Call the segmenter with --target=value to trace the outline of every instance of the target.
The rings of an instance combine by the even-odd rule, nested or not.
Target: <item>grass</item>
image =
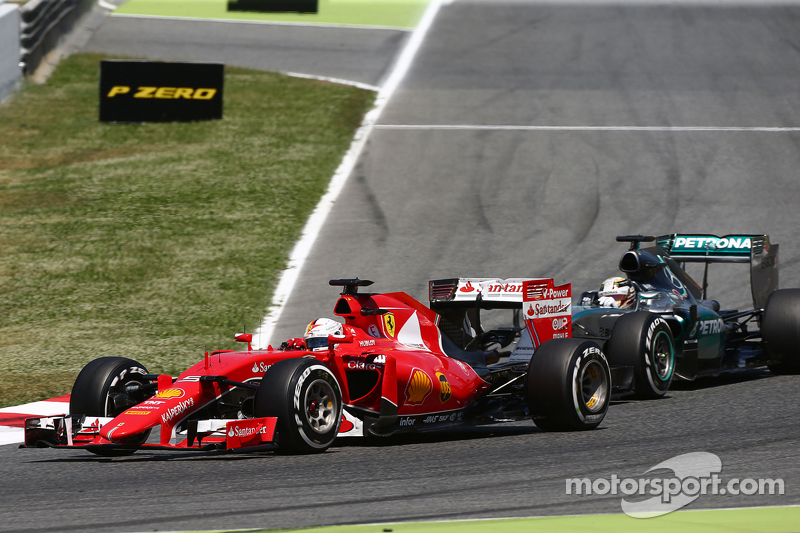
[[[253,20],[323,24],[340,24],[391,27],[406,29],[413,29],[421,18],[428,4],[428,0],[318,0],[318,13],[275,13],[232,11],[227,10],[227,0],[130,0],[113,11],[119,14],[224,19]]]
[[[0,110],[0,407],[68,393],[79,370],[91,359],[111,355],[135,358],[152,371],[176,374],[202,357],[201,344],[213,349],[233,348],[232,335],[244,327],[253,332],[265,314],[278,275],[307,218],[324,191],[375,94],[351,87],[257,71],[226,68],[224,120],[191,123],[105,124],[98,121],[98,69],[100,56],[83,54],[65,59],[45,85],[28,85]]]

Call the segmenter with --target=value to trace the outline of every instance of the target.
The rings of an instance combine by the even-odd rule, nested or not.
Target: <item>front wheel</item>
[[[547,431],[570,431],[594,429],[601,423],[607,412],[610,400],[611,382],[609,365],[603,353],[595,343],[581,339],[555,339],[543,343],[535,352],[527,370],[526,398],[534,424]]]
[[[671,384],[674,376],[675,358],[674,341],[670,327],[665,320],[656,314],[648,312],[636,312],[622,315],[614,324],[606,349],[610,364],[633,367],[634,375],[634,397],[638,399],[655,399],[664,396]]]
[[[254,413],[256,417],[277,417],[277,443],[280,451],[287,453],[317,453],[325,451],[332,443],[338,432],[342,417],[342,402],[341,391],[338,381],[327,366],[315,360],[303,358],[282,360],[274,364],[265,374],[256,393],[254,401]]]
[[[150,383],[144,376],[148,373],[144,365],[134,360],[121,357],[102,357],[87,364],[79,374],[73,386],[70,398],[70,413],[101,417],[115,417],[124,411],[148,399],[149,393],[130,393],[126,387],[130,385],[142,385]],[[105,456],[121,456],[133,454],[136,449],[114,449],[99,446],[95,448],[87,448],[90,452]],[[143,444],[147,439],[151,430],[147,430],[124,444]]]

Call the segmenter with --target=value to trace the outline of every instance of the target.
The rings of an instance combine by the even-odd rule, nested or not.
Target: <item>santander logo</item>
[[[471,292],[475,289],[474,288],[471,283],[471,282],[468,281],[465,286],[459,289],[462,292]]]

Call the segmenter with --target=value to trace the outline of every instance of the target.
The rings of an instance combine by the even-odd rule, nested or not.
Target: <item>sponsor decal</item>
[[[441,403],[445,403],[446,401],[450,399],[452,391],[449,383],[446,376],[440,372],[436,372],[436,376],[439,382],[440,386],[440,399]]]
[[[471,283],[471,282],[468,281],[465,286],[460,288],[459,290],[466,293],[471,292],[475,290]]]
[[[707,250],[712,251],[748,253],[752,247],[752,243],[750,237],[740,236],[727,236],[722,238],[714,236],[677,236],[673,247],[672,252],[681,251],[703,251]]]
[[[401,417],[399,421],[399,426],[402,427],[409,427],[414,425],[416,421],[416,419],[409,417]]]
[[[493,284],[488,286],[487,291],[489,293],[497,293],[501,292],[510,293],[522,293],[522,283],[511,283],[501,284],[497,284]]]
[[[702,320],[697,322],[690,333],[690,336],[694,336],[697,334],[705,335],[712,334],[718,334],[724,331],[724,321],[721,319],[712,319],[710,320]]]
[[[375,340],[367,340],[365,341],[359,341],[359,346],[362,347],[368,347],[377,345]]]
[[[376,364],[385,364],[386,362],[386,356],[382,354],[376,356],[373,362]]]
[[[569,298],[571,295],[571,289],[570,287],[562,289],[561,288],[557,289],[551,287],[547,287],[540,293],[537,292],[533,294],[533,300],[544,300],[562,298]]]
[[[388,336],[392,338],[395,337],[395,333],[396,321],[394,316],[392,313],[388,313],[383,316],[383,322],[385,330]]]
[[[252,372],[256,374],[263,373],[267,371],[272,365],[261,362],[256,362],[252,368]]]
[[[374,337],[379,338],[381,337],[380,332],[376,325],[373,324],[369,326],[368,330],[368,334]]]
[[[431,424],[449,422],[455,422],[461,420],[461,412],[457,413],[437,414],[425,417],[422,421],[423,424]]]
[[[157,393],[154,398],[179,398],[183,397],[185,393],[182,389],[174,388],[170,388],[164,390]]]
[[[129,410],[125,412],[125,414],[130,415],[148,415],[152,412],[151,411],[133,410]]]
[[[554,331],[559,331],[565,329],[570,322],[569,318],[565,317],[560,318],[554,318],[552,325]]]
[[[371,363],[367,364],[362,360],[351,360],[347,362],[347,368],[351,370],[365,370],[380,371],[382,365]]]
[[[343,412],[342,417],[342,419],[339,430],[339,433],[345,433],[350,431],[354,429],[355,425],[347,419]]]
[[[180,402],[176,405],[168,409],[161,415],[162,423],[167,424],[175,418],[181,415],[186,412],[189,408],[194,406],[194,398],[190,398],[185,401]]]
[[[228,432],[228,437],[240,437],[238,438],[247,437],[251,437],[257,434],[268,434],[268,428],[261,426],[239,427],[235,426],[231,426]]]
[[[232,449],[250,446],[257,446],[272,441],[276,422],[276,418],[257,418],[232,421],[226,423],[226,449]]]
[[[553,315],[568,313],[572,302],[567,300],[562,300],[549,304],[529,303],[526,313],[529,317],[538,318],[546,318]]]
[[[425,400],[432,390],[432,382],[430,377],[423,371],[415,368],[413,371],[405,392],[406,396],[406,403],[411,405],[420,404]]]
[[[160,405],[168,403],[168,402],[161,400],[156,400],[150,399],[139,405],[142,406],[151,405],[153,406]]]
[[[166,87],[157,87],[139,86],[132,96],[136,98],[180,99],[179,98],[189,99],[208,100],[212,99],[217,92],[217,89],[209,88]],[[111,88],[107,95],[108,99],[116,96],[131,93],[131,86],[116,85]]]

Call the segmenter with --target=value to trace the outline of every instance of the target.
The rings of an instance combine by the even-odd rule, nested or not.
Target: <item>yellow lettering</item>
[[[112,88],[107,95],[107,97],[113,97],[118,94],[124,94],[129,92],[130,88],[127,86],[114,86]]]
[[[193,99],[197,99],[206,100],[213,98],[217,91],[216,89],[206,88],[201,88],[194,91]]]
[[[155,92],[157,88],[155,87],[139,87],[137,92],[134,96],[134,98],[153,98],[153,92]]]
[[[176,88],[175,91],[174,98],[176,99],[180,98],[191,99],[194,91],[192,88]]]
[[[175,87],[159,87],[155,93],[155,98],[166,99],[170,99],[174,98]]]

